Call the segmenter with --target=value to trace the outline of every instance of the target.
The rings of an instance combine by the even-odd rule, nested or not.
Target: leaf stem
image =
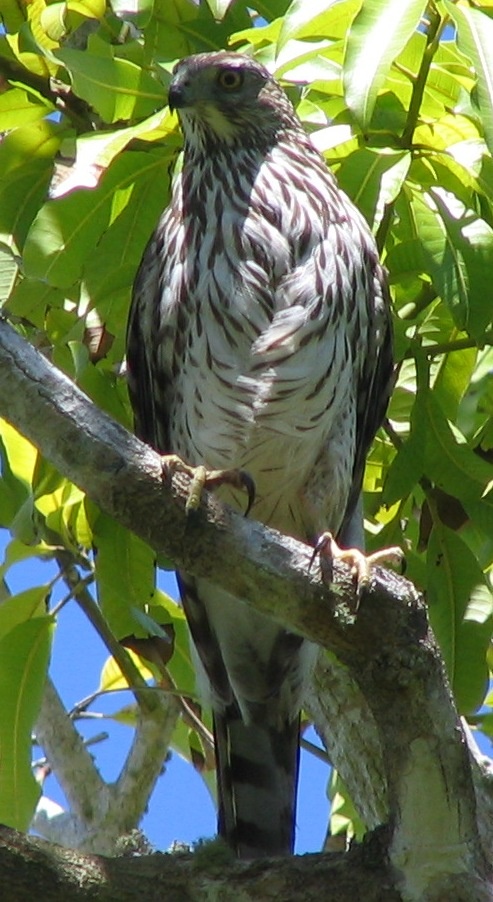
[[[413,134],[418,122],[419,114],[430,68],[436,51],[440,41],[441,35],[447,21],[447,17],[442,17],[434,5],[429,10],[430,19],[427,31],[427,45],[425,49],[418,74],[414,82],[407,118],[401,140],[402,145],[407,148],[411,147]]]

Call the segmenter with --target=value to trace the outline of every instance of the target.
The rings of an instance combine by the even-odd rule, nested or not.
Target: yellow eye
[[[239,89],[243,83],[243,73],[237,70],[228,68],[220,71],[217,77],[217,81],[220,87],[228,91],[233,91]]]

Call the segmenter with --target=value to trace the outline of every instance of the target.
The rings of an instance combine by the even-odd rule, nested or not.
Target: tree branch
[[[49,459],[106,511],[183,569],[198,577],[206,578],[288,628],[326,647],[332,654],[324,659],[320,690],[312,704],[339,735],[330,752],[351,791],[351,780],[359,770],[360,810],[370,825],[385,817],[392,826],[388,854],[408,900],[428,899],[431,883],[442,886],[444,875],[454,880],[454,889],[466,874],[471,885],[486,872],[482,856],[468,750],[443,669],[443,665],[427,622],[425,605],[408,581],[378,570],[356,616],[352,614],[353,588],[347,567],[335,567],[336,586],[327,587],[309,563],[312,551],[302,544],[242,518],[210,497],[204,498],[197,512],[187,516],[185,509],[189,479],[176,473],[170,487],[163,484],[160,457],[99,411],[73,384],[4,323],[0,323],[0,409],[13,425],[34,442]],[[344,671],[355,707],[348,707],[343,700]],[[331,684],[332,675],[339,674],[335,691]],[[371,735],[371,756],[365,746]]]
[[[56,902],[115,902],[133,902],[144,899],[148,902],[160,902],[164,899],[200,902],[207,898],[223,902],[257,902],[261,899],[281,899],[285,902],[309,902],[325,898],[330,885],[330,897],[341,902],[355,902],[363,885],[365,902],[400,902],[401,897],[392,887],[392,875],[385,861],[384,843],[377,837],[372,843],[352,851],[349,855],[309,855],[276,861],[274,872],[272,860],[233,864],[228,857],[211,848],[209,856],[206,848],[198,855],[154,855],[130,859],[100,858],[50,846],[42,841],[29,839],[14,831],[0,826],[0,871],[2,875],[2,887],[9,887],[2,897],[3,902],[31,902],[36,886],[36,898]]]

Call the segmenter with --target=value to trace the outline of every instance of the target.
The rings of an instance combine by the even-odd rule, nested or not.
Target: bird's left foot
[[[357,548],[344,549],[339,546],[330,532],[325,532],[320,537],[315,546],[312,560],[318,554],[320,558],[320,563],[323,577],[326,582],[332,582],[334,561],[344,562],[350,567],[352,576],[356,584],[357,596],[355,610],[357,610],[363,592],[370,582],[371,568],[377,565],[391,564],[402,570],[404,562],[404,554],[401,548],[397,546],[389,547],[367,555]]]
[[[186,512],[195,511],[199,506],[201,499],[204,490],[213,490],[222,485],[227,485],[247,492],[247,506],[245,512],[245,517],[249,514],[255,499],[255,485],[251,476],[246,472],[240,469],[233,469],[209,470],[203,465],[195,467],[189,465],[176,455],[167,455],[162,458],[163,468],[168,476],[175,471],[183,472],[191,477],[191,483],[186,504]]]

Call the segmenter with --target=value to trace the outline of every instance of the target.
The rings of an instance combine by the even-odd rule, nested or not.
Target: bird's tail
[[[237,704],[231,704],[221,713],[214,712],[214,727],[218,789],[218,831],[234,851],[237,857],[245,859],[289,854],[293,852],[296,796],[299,758],[299,716],[277,728],[257,717],[249,724],[244,723]]]

